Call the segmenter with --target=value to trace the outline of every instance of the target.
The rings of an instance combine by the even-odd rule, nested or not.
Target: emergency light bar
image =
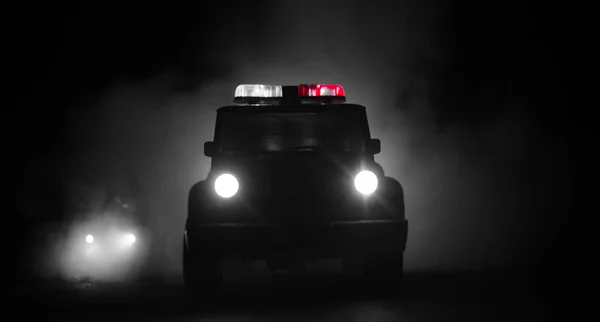
[[[271,103],[279,103],[283,101],[298,103],[313,103],[318,102],[322,103],[345,102],[345,92],[343,87],[338,84],[303,84],[291,86],[256,84],[240,84],[235,91],[234,102],[239,103],[255,103],[260,104]]]

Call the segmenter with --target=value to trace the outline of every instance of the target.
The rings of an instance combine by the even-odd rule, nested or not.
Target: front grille
[[[353,163],[348,160],[339,160],[335,162],[325,159],[298,155],[293,159],[285,161],[264,161],[253,163],[243,163],[238,169],[230,170],[237,175],[240,183],[240,190],[238,197],[240,207],[252,214],[252,218],[260,218],[271,223],[295,223],[327,221],[342,218],[345,213],[355,211],[361,204],[353,185],[354,168]]]
[[[275,194],[265,201],[264,217],[268,222],[277,223],[310,223],[327,221],[341,215],[354,204],[353,200],[343,191],[326,191],[322,190],[305,191],[301,193],[285,194]]]

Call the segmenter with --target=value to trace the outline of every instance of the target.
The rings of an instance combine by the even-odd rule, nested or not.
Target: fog
[[[394,10],[387,4],[356,6],[339,15],[336,8],[344,7],[346,2],[329,1],[315,5],[279,2],[260,30],[249,30],[260,34],[262,47],[253,45],[255,37],[244,38],[237,25],[226,26],[222,36],[238,37],[230,42],[222,41],[215,55],[229,67],[222,75],[196,84],[176,68],[163,70],[143,79],[119,77],[105,87],[100,95],[90,95],[69,112],[69,134],[79,154],[57,162],[65,181],[74,184],[87,179],[108,185],[137,178],[147,199],[148,225],[152,235],[152,245],[145,272],[163,274],[176,280],[180,276],[182,237],[189,188],[208,174],[210,160],[203,155],[203,143],[212,139],[217,108],[230,102],[236,85],[246,83],[287,84],[310,83],[341,83],[345,88],[348,101],[366,105],[373,136],[382,140],[382,153],[375,157],[387,174],[399,180],[404,185],[409,233],[405,264],[407,270],[470,269],[511,266],[531,262],[547,244],[559,223],[554,217],[540,225],[540,212],[547,200],[560,200],[560,190],[548,187],[569,175],[568,169],[563,167],[565,155],[564,143],[544,134],[538,119],[528,106],[529,101],[508,91],[502,81],[492,82],[468,98],[484,113],[474,121],[458,118],[441,124],[442,115],[462,101],[442,95],[451,84],[442,80],[444,68],[450,66],[454,58],[448,35],[441,26],[447,9],[426,1],[408,1]],[[557,202],[552,207],[567,207],[565,202]],[[189,90],[177,90],[183,81]]]

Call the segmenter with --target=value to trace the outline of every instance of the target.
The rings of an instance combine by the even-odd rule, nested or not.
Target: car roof
[[[224,106],[216,110],[219,113],[284,113],[288,112],[293,113],[299,113],[306,112],[310,113],[325,112],[339,113],[356,112],[361,112],[365,111],[365,107],[361,105],[348,103],[336,104],[321,104],[317,103],[311,104],[312,103],[306,104],[302,104],[262,105],[232,105]]]

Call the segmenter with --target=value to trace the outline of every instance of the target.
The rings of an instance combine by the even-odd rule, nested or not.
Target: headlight
[[[131,245],[135,243],[136,239],[135,235],[131,234],[133,233],[129,233],[124,236],[124,241],[126,245]]]
[[[90,244],[94,242],[94,238],[93,235],[88,234],[85,238],[86,243]]]
[[[376,175],[371,171],[365,170],[358,173],[355,178],[354,181],[355,188],[361,193],[365,195],[368,195],[374,192],[377,188],[378,184],[378,180]]]
[[[239,184],[237,179],[233,175],[229,174],[223,174],[218,177],[215,182],[215,190],[218,195],[224,198],[229,198],[235,195],[239,188]]]

